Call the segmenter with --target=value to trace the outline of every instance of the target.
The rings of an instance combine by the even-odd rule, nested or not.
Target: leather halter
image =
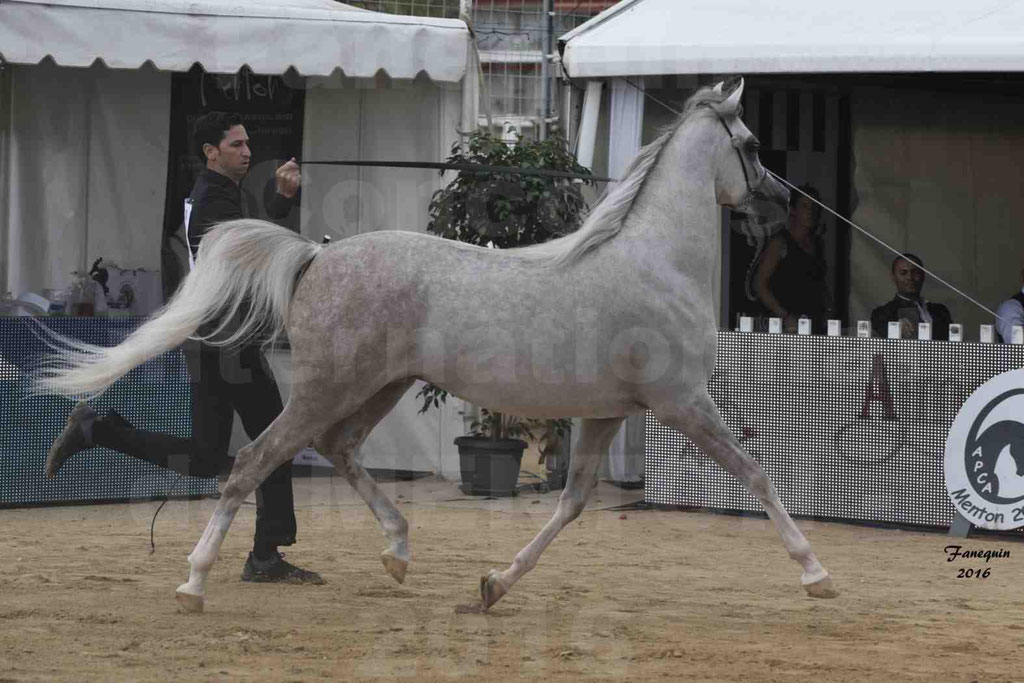
[[[734,210],[745,213],[744,209],[749,207],[753,200],[759,196],[765,198],[767,197],[760,191],[769,176],[766,168],[761,176],[755,183],[751,183],[750,176],[747,169],[747,163],[744,158],[742,153],[738,146],[733,145],[734,150],[738,156],[747,188],[747,194],[743,201],[736,206]],[[736,140],[736,136],[733,133],[722,115],[712,107],[708,106],[725,129],[731,141]]]

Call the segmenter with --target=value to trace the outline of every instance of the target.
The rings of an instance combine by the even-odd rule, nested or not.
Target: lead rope
[[[837,213],[829,207],[768,169],[767,173],[791,189],[796,191],[840,220],[846,223],[899,257],[903,254],[870,232]],[[937,280],[950,289],[988,313],[998,319],[1006,320],[975,299],[923,266],[911,261],[906,261]]]
[[[177,477],[165,495],[164,499],[155,512],[151,522],[151,547],[149,554],[155,554],[155,537],[154,539],[155,524],[158,514],[168,501],[175,488],[182,478],[182,474],[178,472]]]

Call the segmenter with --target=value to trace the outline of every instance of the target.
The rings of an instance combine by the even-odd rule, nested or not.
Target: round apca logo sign
[[[1024,370],[1014,370],[994,377],[976,390],[963,405],[954,421],[947,438],[945,457],[945,481],[950,498],[957,511],[976,526],[996,530],[1007,530],[1024,526]]]

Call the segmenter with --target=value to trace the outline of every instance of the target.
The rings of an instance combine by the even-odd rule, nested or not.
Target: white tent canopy
[[[413,79],[423,72],[437,82],[458,83],[465,72],[468,31],[463,21],[392,15],[367,11],[329,0],[139,0],[5,0],[0,3],[0,58],[12,64],[36,64],[49,56],[60,66],[88,67],[98,60],[112,68],[138,68],[149,62],[162,71],[187,71],[197,62],[209,73],[234,73],[246,65],[258,74],[281,74],[293,67],[303,76],[328,76],[337,69],[354,78],[372,77],[380,70],[397,79]]]
[[[865,0],[855,3],[834,3],[817,0],[783,0],[771,4],[753,0],[718,0],[712,3],[684,2],[680,0],[625,0],[561,37],[564,67],[573,78],[591,78],[672,74],[776,73],[1024,71],[1024,2],[993,0],[957,3],[928,0]]]

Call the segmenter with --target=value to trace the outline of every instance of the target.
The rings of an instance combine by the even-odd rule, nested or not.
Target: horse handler
[[[46,463],[47,476],[53,477],[73,454],[97,445],[188,475],[212,478],[224,470],[228,463],[227,454],[236,411],[250,439],[258,437],[283,410],[282,400],[267,360],[256,343],[231,350],[192,340],[183,346],[192,386],[191,419],[191,439],[137,429],[112,410],[102,418],[84,401],[75,406],[64,429],[50,449]],[[186,206],[185,225],[192,266],[204,233],[215,223],[244,218],[240,183],[249,170],[251,154],[241,116],[212,111],[195,121],[195,139],[207,165],[197,179]],[[321,575],[287,563],[277,548],[295,543],[296,529],[292,484],[291,460],[278,467],[257,489],[257,514],[254,544],[242,571],[242,581],[323,584]],[[266,206],[271,217],[279,219],[288,214],[301,184],[300,169],[293,158],[276,172],[276,193]]]

